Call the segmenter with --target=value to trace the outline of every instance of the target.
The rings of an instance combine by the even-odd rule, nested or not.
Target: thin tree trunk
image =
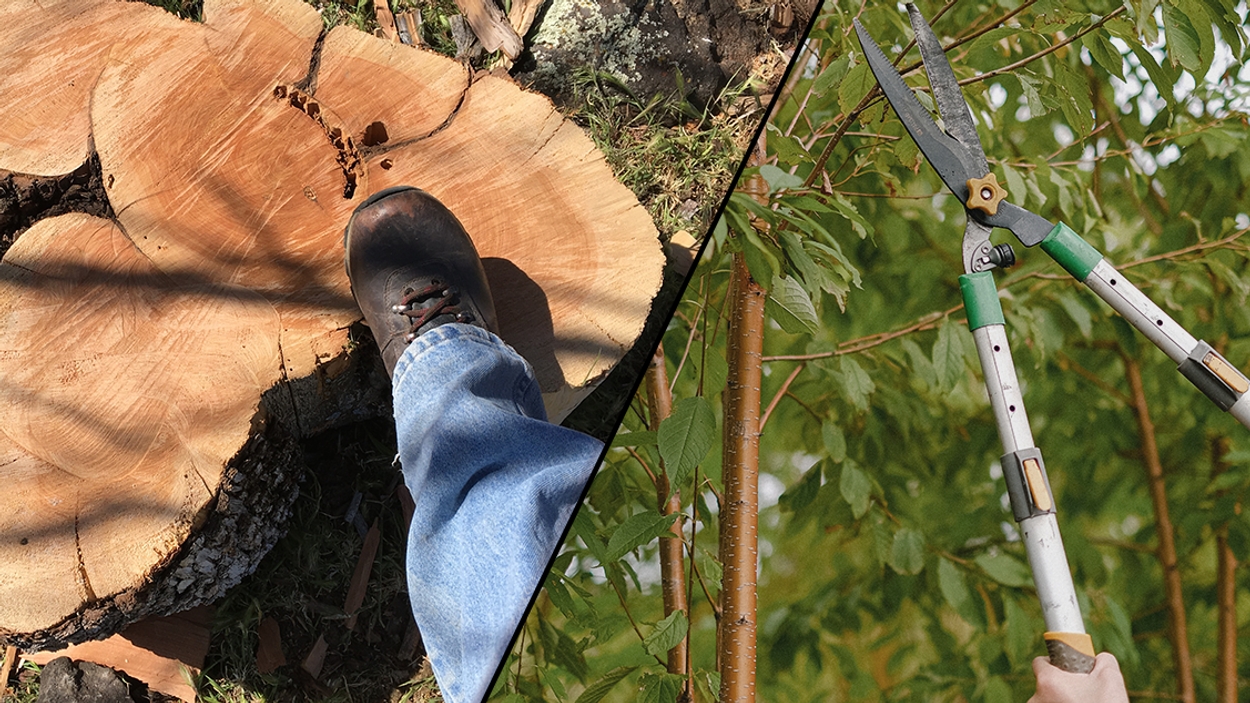
[[[758,510],[758,468],[762,354],[765,301],[764,290],[750,277],[743,255],[735,253],[731,280],[728,352],[728,381],[724,399],[724,433],[723,466],[725,498],[721,513],[720,556],[723,566],[722,611],[719,661],[721,669],[720,699],[722,703],[753,703],[755,692],[757,524]]]
[[[1149,410],[1143,387],[1140,368],[1136,360],[1126,354],[1123,358],[1140,435],[1143,458],[1147,469],[1150,493],[1156,518],[1156,526],[1158,537],[1157,556],[1163,568],[1166,604],[1168,608],[1169,635],[1172,645],[1178,696],[1183,703],[1195,703],[1195,688],[1187,632],[1186,614],[1174,537],[1174,530],[1168,510],[1163,472],[1156,441],[1155,429],[1149,414]]]
[[[659,552],[662,580],[662,595],[665,618],[679,610],[689,616],[684,565],[683,538],[683,521],[679,516],[670,529],[674,537],[660,537]],[[671,414],[672,400],[667,374],[663,345],[656,349],[646,375],[646,384],[650,410],[651,430],[658,431],[661,422]],[[680,514],[681,508],[680,488],[671,487],[662,458],[661,469],[656,478],[657,506],[662,515]],[[689,698],[690,683],[688,664],[688,637],[677,643],[668,653],[667,667],[668,673],[686,676],[685,697]]]
[[[1217,599],[1217,650],[1216,703],[1236,703],[1238,699],[1236,586],[1237,560],[1228,542],[1228,527],[1225,523],[1219,527],[1216,533],[1217,565],[1216,583]],[[1229,450],[1229,440],[1225,437],[1218,437],[1212,442],[1213,464],[1212,477],[1218,476],[1230,467],[1224,458]]]

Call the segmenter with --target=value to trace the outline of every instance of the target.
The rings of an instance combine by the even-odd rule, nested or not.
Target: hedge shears
[[[1014,518],[1019,524],[1047,629],[1044,637],[1052,664],[1067,671],[1085,673],[1093,669],[1095,651],[1081,616],[1056,518],[1054,501],[1041,452],[1034,444],[1005,331],[1005,320],[991,271],[1013,265],[1016,255],[1009,244],[992,245],[989,234],[995,227],[1010,230],[1024,247],[1039,246],[1077,280],[1085,284],[1174,361],[1182,374],[1222,409],[1250,428],[1250,380],[1205,341],[1197,340],[1108,263],[1099,252],[1063,222],[1057,224],[1007,201],[1007,193],[991,172],[967,104],[938,38],[913,4],[906,6],[943,127],[939,127],[858,20],[853,21],[867,62],[886,98],[919,148],[953,194],[964,204],[967,217],[961,253],[965,271],[958,280],[1004,452],[1001,462]]]

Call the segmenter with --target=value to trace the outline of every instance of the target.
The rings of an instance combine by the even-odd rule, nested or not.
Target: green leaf
[[[1027,69],[1021,68],[1011,74],[1018,80],[1024,93],[1029,111],[1030,117],[1034,118],[1044,116],[1048,110],[1041,100],[1040,90],[1043,84],[1042,78]]]
[[[1054,79],[1056,87],[1059,91],[1058,101],[1067,121],[1078,139],[1089,133],[1093,126],[1093,105],[1089,86],[1085,78],[1063,63],[1056,63],[1054,69]]]
[[[780,496],[779,504],[782,511],[792,513],[801,511],[813,502],[819,492],[823,471],[821,462],[817,462],[804,473],[796,484],[790,487]]]
[[[667,652],[685,639],[688,629],[688,622],[684,611],[676,610],[659,622],[643,639],[644,648],[648,654],[659,657],[665,657]]]
[[[609,562],[618,561],[627,553],[666,534],[678,515],[662,515],[655,511],[643,511],[628,518],[615,529],[609,538],[604,557]]]
[[[871,378],[854,359],[849,356],[842,356],[840,361],[842,386],[848,401],[857,408],[861,410],[866,410],[868,406],[868,398],[875,389],[875,385]]]
[[[1066,312],[1076,325],[1081,334],[1084,338],[1089,339],[1092,331],[1092,316],[1089,311],[1075,295],[1066,293],[1059,296],[1059,302]]]
[[[1024,180],[1017,170],[1006,164],[1002,164],[1002,168],[1006,181],[1006,188],[1011,196],[1011,202],[1019,204],[1023,206],[1027,204],[1025,199],[1029,192]]]
[[[1146,71],[1162,98],[1168,103],[1169,107],[1175,107],[1176,99],[1172,89],[1174,83],[1173,76],[1156,61],[1146,48],[1134,43],[1129,43],[1130,48],[1142,66]]]
[[[883,568],[890,562],[894,539],[886,520],[877,512],[869,519],[874,555],[876,556],[878,568]]]
[[[983,554],[975,558],[975,562],[990,578],[999,583],[1007,586],[1017,588],[1025,586],[1031,583],[1031,573],[1028,567],[1013,557],[1001,554]]]
[[[849,64],[850,54],[845,54],[832,61],[815,79],[812,86],[812,92],[817,95],[826,95],[831,88],[840,86],[846,75]]]
[[[698,700],[707,701],[713,701],[718,700],[720,685],[720,677],[719,672],[699,670],[695,672],[694,678],[695,688],[699,695]]]
[[[772,289],[766,302],[770,315],[787,333],[798,334],[805,332],[813,334],[818,330],[819,322],[814,306],[806,290],[794,279],[788,275],[783,277],[775,277],[772,282]]]
[[[601,565],[605,565],[611,560],[606,557],[604,542],[596,533],[591,510],[575,510],[573,524],[573,532],[581,537],[590,552]]]
[[[956,329],[959,323],[949,320],[938,329],[938,334],[933,347],[933,368],[938,381],[939,391],[950,391],[965,374],[965,350]]]
[[[1123,81],[1124,77],[1123,70],[1123,58],[1119,51],[1102,31],[1095,31],[1086,35],[1081,42],[1090,53],[1093,60],[1101,66],[1111,75]]]
[[[842,468],[839,484],[839,489],[842,496],[851,507],[854,518],[859,519],[867,512],[870,502],[872,483],[865,473],[856,467],[853,461],[847,461]]]
[[[924,536],[919,532],[910,528],[902,528],[894,536],[890,557],[890,566],[901,574],[910,575],[918,574],[924,568]]]
[[[639,677],[640,694],[637,699],[639,703],[675,703],[684,685],[684,677],[667,673],[646,673]]]
[[[822,439],[824,447],[830,459],[835,463],[841,463],[847,457],[847,446],[845,436],[841,427],[835,422],[828,420],[822,423]]]
[[[725,387],[728,374],[728,365],[723,353],[723,349],[709,349],[701,352],[700,362],[697,366],[701,380],[700,387],[705,393],[715,394]]]
[[[565,585],[563,575],[552,571],[548,575],[543,587],[552,603],[565,615],[570,618],[576,615],[572,597],[569,590]]]
[[[1168,57],[1173,66],[1178,65],[1200,77],[1203,75],[1202,66],[1204,62],[1201,57],[1201,42],[1194,26],[1179,7],[1172,2],[1166,2],[1161,5]],[[1206,21],[1205,15],[1199,8],[1200,19]],[[1164,86],[1157,86],[1162,90]],[[1196,8],[1187,8],[1192,11]]]
[[[783,189],[793,189],[801,187],[804,181],[803,178],[785,171],[772,164],[766,164],[759,167],[759,173],[768,184],[770,192],[774,193]]]
[[[891,153],[900,165],[914,172],[918,170],[922,162],[921,154],[918,146],[912,139],[904,137],[895,142]]]
[[[723,566],[713,553],[701,548],[697,551],[698,566],[710,590],[715,595],[720,589],[723,578]]]
[[[753,229],[749,229],[743,232],[743,236],[746,241],[742,247],[743,256],[752,279],[762,286],[767,286],[781,271],[780,261],[770,245],[764,243]]]
[[[657,435],[659,452],[665,463],[667,473],[673,485],[682,485],[694,469],[703,459],[714,442],[716,431],[715,417],[709,402],[702,395],[679,399],[673,406],[672,414],[661,422]]]
[[[1032,621],[1024,611],[1013,598],[1005,595],[1003,599],[1005,620],[1005,638],[1004,649],[1013,666],[1018,669],[1026,668],[1033,658],[1035,645],[1038,640],[1038,634],[1035,630]]]
[[[557,630],[548,620],[539,618],[540,636],[545,650],[552,661],[575,675],[580,680],[584,680],[589,674],[589,667],[583,655],[571,638],[562,630]]]
[[[971,600],[971,594],[963,571],[947,559],[941,557],[938,562],[938,572],[939,588],[945,601],[954,609],[958,611]]]
[[[860,214],[857,208],[841,194],[837,194],[829,201],[835,210],[850,222],[853,230],[861,239],[866,237],[875,230],[874,226]],[[859,285],[858,275],[854,284]]]
[[[628,667],[617,667],[609,671],[585,689],[576,699],[575,703],[599,703],[617,683],[634,671],[637,667],[632,666]]]
[[[849,115],[859,104],[875,84],[875,79],[866,62],[860,62],[849,70],[839,89],[838,96],[838,103],[843,115]]]

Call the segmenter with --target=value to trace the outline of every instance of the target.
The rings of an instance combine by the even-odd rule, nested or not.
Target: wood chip
[[[196,690],[190,682],[203,666],[210,642],[211,606],[201,606],[172,616],[148,618],[134,623],[118,634],[104,640],[87,642],[58,650],[22,655],[24,660],[43,665],[56,658],[65,656],[77,661],[89,662],[121,671],[146,684],[149,688],[191,703],[196,700]]]
[[[351,579],[345,603],[344,610],[348,617],[344,624],[349,631],[354,629],[357,619],[357,611],[363,603],[372,568],[380,542],[380,530],[376,518],[365,537],[363,546]]]
[[[486,50],[490,52],[501,50],[509,59],[514,60],[519,56],[524,47],[521,38],[500,9],[492,0],[456,0],[456,5],[465,16],[473,32]]]
[[[375,15],[382,37],[392,42],[398,42],[399,39],[397,31],[395,18],[390,9],[388,0],[374,0]]]
[[[256,658],[256,668],[259,673],[264,674],[270,673],[287,663],[283,652],[281,635],[279,623],[273,617],[265,616],[258,625],[258,644]]]
[[[325,636],[321,635],[314,644],[309,653],[301,663],[301,668],[315,679],[319,678],[321,672],[323,668],[328,647]]]

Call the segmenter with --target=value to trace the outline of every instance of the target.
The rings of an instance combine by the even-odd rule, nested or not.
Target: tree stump
[[[358,336],[360,318],[343,269],[342,231],[351,212],[369,193],[397,184],[415,184],[444,201],[463,222],[485,260],[505,339],[532,362],[552,417],[561,418],[620,358],[640,331],[661,278],[663,258],[652,221],[631,193],[616,181],[592,143],[544,98],[497,77],[475,75],[453,60],[341,27],[326,33],[316,12],[297,0],[205,0],[203,24],[187,22],[143,4],[106,0],[20,0],[0,6],[0,169],[28,183],[94,169],[109,207],[42,219],[19,236],[0,262],[0,640],[33,649],[107,636],[140,616],[172,612],[214,599],[249,573],[280,535],[302,468],[294,438],[387,409],[385,374]]]

